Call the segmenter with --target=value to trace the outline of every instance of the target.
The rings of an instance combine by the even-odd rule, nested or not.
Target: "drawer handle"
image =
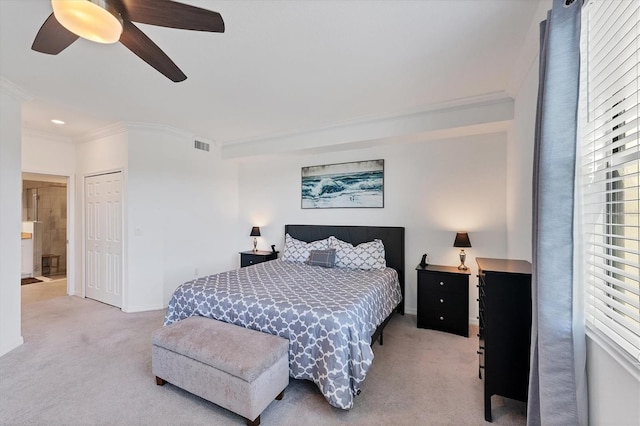
[[[484,353],[478,350],[477,353],[477,354],[481,355]]]
[[[443,318],[445,317],[441,316],[439,318],[441,321],[445,319]]]
[[[444,303],[444,299],[440,299],[440,303]]]
[[[440,284],[442,286],[444,286],[444,282],[441,281]]]

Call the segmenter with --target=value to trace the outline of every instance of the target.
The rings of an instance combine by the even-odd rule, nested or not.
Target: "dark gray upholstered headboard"
[[[404,235],[405,227],[355,226],[306,225],[285,225],[285,234],[288,233],[294,238],[302,241],[309,242],[326,238],[332,235],[339,239],[350,243],[354,245],[378,239],[382,240],[385,247],[385,255],[387,267],[393,268],[397,271],[402,292],[403,300],[398,306],[398,312],[404,315],[405,280],[404,265],[405,267]]]

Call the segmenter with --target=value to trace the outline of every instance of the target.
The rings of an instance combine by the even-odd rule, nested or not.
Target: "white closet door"
[[[123,277],[122,256],[123,250],[122,227],[122,172],[85,177],[85,205],[86,219],[85,246],[86,250],[85,263],[85,296],[116,307],[122,307],[122,287]]]

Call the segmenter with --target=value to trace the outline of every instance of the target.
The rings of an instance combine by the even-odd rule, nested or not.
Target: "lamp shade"
[[[468,234],[469,233],[463,232],[458,232],[456,235],[453,247],[472,247],[470,241]]]
[[[260,228],[255,226],[251,228],[251,231],[250,236],[254,237],[261,236],[260,232]]]

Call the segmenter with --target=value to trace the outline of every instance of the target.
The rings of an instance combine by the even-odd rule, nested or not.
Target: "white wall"
[[[194,149],[194,140],[191,135],[161,128],[130,126],[129,135],[128,199],[129,283],[129,311],[156,309],[165,307],[172,293],[178,285],[197,276],[211,274],[238,267],[238,256],[233,242],[240,238],[237,228],[238,209],[237,166],[233,162],[221,162],[219,152],[213,145],[211,153]]]
[[[244,237],[237,250],[251,249],[250,227],[255,224],[261,227],[262,236],[259,240],[259,248],[268,249],[272,243],[282,250],[284,235],[284,225],[289,223],[316,224],[405,226],[406,273],[406,309],[408,313],[416,313],[416,274],[414,270],[424,252],[429,252],[430,263],[457,266],[459,250],[453,247],[455,231],[468,230],[473,247],[467,250],[467,264],[472,268],[470,306],[470,318],[476,322],[477,308],[475,285],[475,257],[504,257],[507,253],[506,216],[506,133],[501,133],[423,142],[390,144],[368,148],[317,154],[292,154],[243,160],[240,169],[240,232]],[[385,159],[385,207],[380,209],[300,209],[301,180],[300,167],[371,159]]]
[[[587,342],[587,361],[589,400],[589,423],[595,425],[640,425],[640,383],[638,379],[637,366],[629,367],[637,369],[635,378],[595,341],[588,337]]]
[[[23,343],[21,332],[20,281],[21,275],[21,240],[20,236],[21,222],[21,101],[2,86],[0,88],[0,207],[0,274],[0,356],[8,352]]]
[[[508,132],[507,157],[507,204],[508,258],[532,261],[532,180],[535,125],[538,83],[538,60],[536,59],[530,68],[515,98],[514,120]]]
[[[36,173],[63,176],[74,176],[76,167],[76,147],[72,140],[23,129],[22,138],[22,171]]]
[[[126,187],[126,177],[128,158],[127,148],[128,138],[125,126],[115,126],[104,131],[99,135],[95,135],[77,143],[75,147],[76,166],[75,181],[76,186],[75,197],[75,248],[75,269],[76,283],[73,293],[79,296],[84,296],[84,240],[84,180],[86,176],[120,170],[124,172],[123,181]],[[125,272],[123,285],[125,289],[123,293],[123,302],[126,302],[126,281],[127,277]],[[126,209],[126,188],[123,194],[123,204]],[[126,254],[127,247],[125,235],[124,249]]]

